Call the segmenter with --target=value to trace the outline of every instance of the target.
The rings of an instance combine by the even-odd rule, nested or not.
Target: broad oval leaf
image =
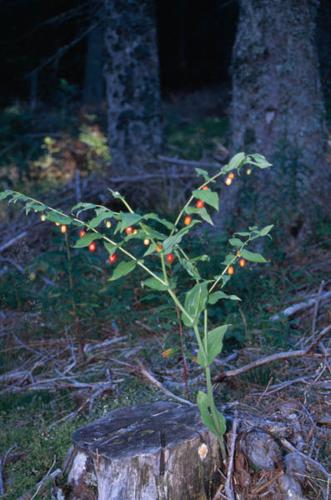
[[[222,291],[218,291],[216,292],[211,294],[209,297],[208,303],[212,305],[216,304],[219,300],[226,300],[241,301],[241,300],[238,296],[234,295],[229,295],[225,293]]]
[[[192,194],[196,199],[200,199],[206,203],[207,204],[213,207],[214,209],[219,210],[219,197],[217,193],[213,191],[209,190],[194,190]]]
[[[74,248],[83,248],[89,246],[90,244],[91,243],[96,240],[102,238],[102,235],[98,233],[93,233],[95,232],[91,233],[88,233],[78,240],[76,242],[74,246]]]
[[[197,284],[190,290],[186,293],[184,305],[185,310],[192,319],[192,322],[184,313],[182,316],[183,321],[186,326],[192,326],[193,324],[197,324],[200,315],[207,303],[208,295],[208,282],[205,282]]]
[[[49,212],[45,214],[46,219],[51,222],[57,223],[65,225],[70,225],[72,222],[72,218],[63,214],[58,214],[54,212]]]
[[[165,291],[169,288],[164,284],[160,282],[160,281],[155,278],[152,277],[147,279],[143,282],[143,285],[154,290],[161,291]]]
[[[206,351],[207,361],[208,365],[211,365],[216,356],[222,351],[223,347],[223,342],[224,336],[227,330],[230,325],[223,325],[208,332],[207,339],[207,353]]]
[[[243,242],[238,238],[230,238],[229,241],[230,245],[238,248],[242,246],[243,244]]]
[[[267,261],[261,254],[249,251],[245,249],[243,249],[240,251],[240,255],[245,259],[248,261],[258,263],[266,263]]]
[[[129,213],[123,212],[120,214],[121,218],[120,223],[118,227],[120,231],[123,231],[128,227],[138,223],[143,217],[141,215],[134,213]]]
[[[136,261],[124,261],[120,262],[114,270],[112,275],[109,279],[108,281],[114,281],[124,276],[125,276],[134,270],[137,264]]]

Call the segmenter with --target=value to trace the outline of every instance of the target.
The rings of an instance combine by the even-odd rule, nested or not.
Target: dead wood
[[[276,361],[285,360],[293,358],[298,358],[310,355],[310,354],[313,349],[321,340],[321,339],[331,331],[331,324],[321,331],[306,349],[302,349],[298,350],[282,352],[260,358],[242,367],[231,370],[226,371],[214,378],[214,382],[220,382],[225,379],[237,376],[242,374],[253,369],[269,364]],[[329,354],[327,352],[327,357]]]
[[[274,315],[271,318],[272,321],[276,321],[281,319],[283,317],[290,317],[295,315],[296,313],[301,312],[312,307],[316,304],[317,298],[319,303],[320,302],[331,299],[331,290],[326,292],[322,292],[316,295],[312,295],[308,297],[303,301],[288,307],[281,312]]]

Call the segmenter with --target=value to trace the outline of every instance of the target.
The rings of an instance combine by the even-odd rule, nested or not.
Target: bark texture
[[[103,68],[105,59],[104,36],[104,26],[102,17],[102,3],[98,0],[89,0],[89,5],[91,28],[87,36],[87,44],[85,64],[84,85],[84,95],[83,95],[85,104],[96,106],[100,106],[105,96],[103,72]]]
[[[279,149],[284,150],[289,157],[298,156],[305,165],[313,167],[323,158],[325,139],[324,111],[315,43],[315,9],[310,0],[289,0],[285,2],[281,0],[240,0],[240,18],[234,50],[233,69],[233,93],[232,116],[233,143],[236,150],[244,146],[251,149],[252,146],[271,159]]]
[[[220,464],[218,441],[200,422],[199,414],[196,408],[189,408],[169,402],[159,402],[153,404],[115,410],[106,417],[75,431],[73,439],[76,452],[69,475],[69,482],[72,487],[72,499],[87,500],[203,500],[211,497],[214,477]]]
[[[114,169],[118,170],[131,164],[138,164],[142,161],[154,155],[158,150],[161,143],[160,96],[159,69],[156,34],[153,4],[153,0],[105,0],[106,10],[106,64],[105,73],[108,105],[109,109],[108,118],[109,141]]]
[[[289,206],[288,220],[298,217],[307,203],[306,196],[318,178],[323,184],[328,175],[324,160],[324,155],[326,140],[323,101],[315,40],[315,20],[318,2],[314,0],[240,0],[240,15],[233,55],[232,71],[233,83],[233,91],[231,117],[233,148],[235,152],[242,150],[248,153],[256,152],[265,155],[275,166],[267,172],[263,172],[250,183],[246,181],[246,189],[251,195],[252,204],[258,212],[262,206],[257,201],[264,199],[264,208],[273,204],[279,209]]]

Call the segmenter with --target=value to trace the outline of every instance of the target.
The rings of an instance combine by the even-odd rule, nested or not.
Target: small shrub
[[[225,324],[209,329],[209,317],[211,309],[220,301],[240,301],[239,297],[228,294],[223,290],[236,271],[236,267],[244,267],[246,262],[261,263],[267,262],[264,257],[250,249],[250,244],[255,240],[269,235],[272,225],[259,229],[255,225],[246,231],[236,233],[229,240],[230,250],[224,259],[216,274],[212,271],[207,277],[202,274],[203,263],[209,260],[208,253],[192,256],[184,249],[183,241],[196,225],[202,222],[213,223],[208,209],[219,210],[219,199],[217,191],[212,189],[216,181],[222,176],[231,181],[244,170],[246,165],[262,169],[271,166],[261,155],[247,155],[240,153],[232,158],[228,164],[211,178],[206,170],[196,169],[198,176],[202,177],[203,181],[180,211],[174,223],[154,213],[141,214],[134,211],[120,193],[111,191],[114,197],[123,204],[125,211],[114,211],[102,206],[89,203],[79,203],[72,208],[71,215],[65,214],[23,194],[10,190],[0,193],[0,200],[5,199],[10,203],[23,202],[26,213],[33,212],[41,213],[42,219],[58,225],[67,239],[67,226],[76,227],[80,237],[73,246],[77,249],[88,248],[93,255],[98,245],[104,247],[110,263],[114,268],[109,280],[111,282],[125,277],[136,269],[140,269],[146,276],[141,282],[142,287],[170,298],[174,307],[180,314],[182,323],[188,328],[193,329],[198,346],[197,362],[204,370],[206,381],[206,392],[198,391],[197,402],[203,423],[218,437],[224,454],[223,436],[225,429],[225,418],[217,409],[214,398],[211,374],[211,365],[222,350],[224,337],[231,325]],[[187,289],[182,292],[178,277],[181,269],[188,275]],[[86,219],[86,214],[93,212],[93,216]]]

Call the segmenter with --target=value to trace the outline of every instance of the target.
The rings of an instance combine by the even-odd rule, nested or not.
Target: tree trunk
[[[174,403],[160,402],[152,404],[116,410],[105,417],[76,431],[74,437],[75,455],[68,478],[72,489],[72,499],[77,500],[169,500],[205,500],[211,497],[213,490],[213,482],[220,464],[218,441],[200,422],[199,413],[195,407],[188,408]]]
[[[250,193],[251,206],[258,212],[268,207],[273,206],[275,218],[288,209],[287,220],[305,217],[309,192],[313,185],[316,194],[317,179],[324,181],[327,174],[324,166],[325,134],[324,109],[315,44],[315,18],[317,2],[313,0],[240,0],[240,17],[233,54],[232,72],[233,80],[233,91],[231,117],[233,148],[235,152],[242,150],[248,153],[257,152],[266,156],[275,166],[268,172],[263,172],[249,180],[245,179],[246,188]]]
[[[100,106],[104,97],[104,84],[103,69],[105,56],[104,39],[104,27],[102,21],[102,17],[98,9],[103,8],[99,0],[90,0],[90,17],[91,29],[87,36],[87,46],[85,64],[84,87],[83,98],[85,104],[93,106]]]
[[[105,72],[109,112],[108,117],[109,142],[111,150],[113,170],[119,170],[133,164],[139,165],[144,160],[153,156],[158,150],[161,143],[160,96],[159,67],[157,51],[156,30],[152,0],[105,0],[107,20],[106,33],[106,68]]]

